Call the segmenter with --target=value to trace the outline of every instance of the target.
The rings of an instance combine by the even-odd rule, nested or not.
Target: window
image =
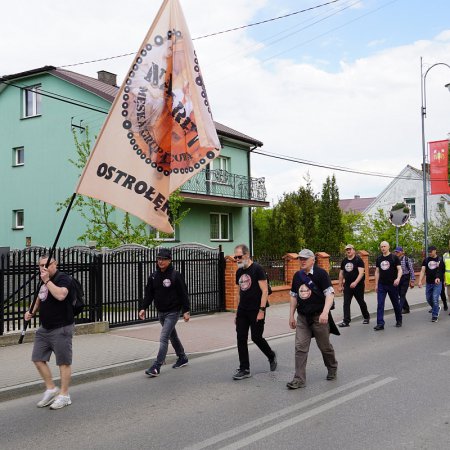
[[[410,216],[411,218],[415,218],[416,216],[416,205],[415,198],[404,198],[405,202],[410,209]]]
[[[24,149],[23,147],[13,148],[13,166],[23,166],[24,164]]]
[[[230,215],[222,213],[210,213],[210,240],[230,240]]]
[[[219,156],[218,158],[217,156],[218,165],[218,169],[226,171],[229,171],[229,159],[225,157]]]
[[[37,116],[41,114],[41,96],[39,92],[41,85],[35,85],[37,86],[32,86],[22,89],[23,95],[23,117],[30,117]]]
[[[223,157],[218,157],[217,160],[218,170],[214,171],[213,181],[216,183],[221,184],[229,184],[230,180],[228,179],[230,178],[229,173],[229,158]]]
[[[24,210],[14,210],[13,213],[13,228],[16,229],[23,229],[24,227]]]

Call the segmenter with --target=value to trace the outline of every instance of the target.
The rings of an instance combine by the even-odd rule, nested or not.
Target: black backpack
[[[71,297],[70,302],[72,306],[73,314],[76,318],[83,310],[85,306],[84,297],[84,292],[81,283],[77,279],[72,277],[70,292]]]

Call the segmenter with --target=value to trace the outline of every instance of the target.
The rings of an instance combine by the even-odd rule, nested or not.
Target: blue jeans
[[[442,287],[442,283],[436,284],[435,283],[431,284],[427,283],[426,286],[426,299],[428,303],[432,308],[432,317],[438,317],[439,313],[439,299],[441,292]]]
[[[160,345],[156,361],[156,365],[160,366],[164,363],[167,353],[169,340],[173,347],[178,358],[182,357],[186,357],[184,349],[178,337],[175,327],[179,318],[179,311],[175,311],[173,312],[158,312],[158,317],[162,327],[160,338]]]
[[[379,284],[377,290],[377,325],[382,325],[383,327],[385,323],[384,318],[384,311],[386,295],[388,294],[394,309],[396,320],[397,323],[402,323],[402,316],[401,312],[398,287],[391,285]]]

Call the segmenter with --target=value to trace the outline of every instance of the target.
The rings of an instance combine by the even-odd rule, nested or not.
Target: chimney
[[[113,86],[117,86],[117,75],[107,71],[102,70],[97,72],[98,76],[98,80],[109,85]]]

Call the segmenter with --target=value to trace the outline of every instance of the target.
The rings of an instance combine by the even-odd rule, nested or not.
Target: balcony
[[[185,183],[181,188],[181,192],[184,197],[193,198],[188,194],[194,194],[198,198],[198,194],[202,196],[219,197],[237,200],[235,203],[239,203],[247,205],[255,205],[266,206],[259,203],[266,203],[266,191],[264,178],[254,178],[235,174],[219,169],[212,170],[204,169]]]

